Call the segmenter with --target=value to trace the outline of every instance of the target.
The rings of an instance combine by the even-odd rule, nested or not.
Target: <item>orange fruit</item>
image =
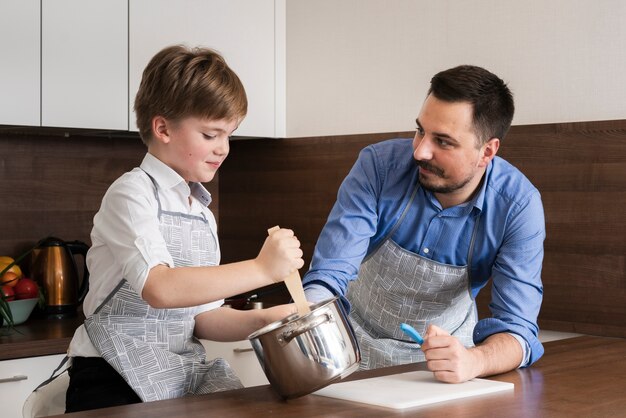
[[[21,270],[19,266],[15,264],[0,277],[0,285],[5,284],[10,286],[14,286],[17,282],[23,275]],[[2,272],[7,266],[13,262],[12,258],[4,256],[5,257],[0,257],[0,272]]]
[[[17,284],[19,280],[19,276],[15,273],[12,271],[7,271],[2,277],[0,280],[0,285],[6,285],[10,287],[14,287]]]

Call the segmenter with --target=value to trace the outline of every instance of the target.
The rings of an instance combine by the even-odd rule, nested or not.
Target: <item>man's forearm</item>
[[[476,356],[480,367],[480,371],[477,377],[484,377],[502,373],[518,368],[522,360],[523,354],[522,348],[517,340],[511,335],[507,333],[498,333],[491,336],[477,346],[471,349]]]

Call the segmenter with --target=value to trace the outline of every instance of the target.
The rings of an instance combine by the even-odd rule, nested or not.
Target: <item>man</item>
[[[317,242],[310,269],[304,279],[307,298],[315,302],[338,294],[350,313],[362,354],[361,368],[374,368],[425,360],[437,379],[447,382],[462,382],[478,376],[488,376],[532,364],[544,353],[538,338],[537,318],[542,299],[541,271],[545,230],[543,209],[539,192],[523,174],[496,154],[510,126],[514,112],[513,96],[505,83],[487,70],[473,66],[460,66],[439,73],[433,77],[427,97],[416,121],[417,127],[414,139],[394,139],[366,147],[341,185],[336,202]],[[491,277],[492,283],[491,317],[478,321],[474,298]],[[425,340],[421,348],[399,329],[404,321],[424,334]]]

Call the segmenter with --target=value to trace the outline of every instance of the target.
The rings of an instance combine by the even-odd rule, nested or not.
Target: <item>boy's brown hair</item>
[[[154,117],[159,116],[175,121],[188,117],[198,117],[212,120],[231,119],[241,119],[247,114],[247,98],[243,85],[235,73],[226,63],[223,57],[215,51],[207,48],[189,48],[178,45],[164,48],[153,57],[143,71],[142,80],[135,99],[134,107],[138,129],[143,142],[147,145],[152,138],[151,122]]]

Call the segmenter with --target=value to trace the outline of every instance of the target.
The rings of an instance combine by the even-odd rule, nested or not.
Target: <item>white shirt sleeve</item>
[[[153,185],[147,176],[124,176],[114,183],[106,193],[99,211],[94,218],[94,226],[92,232],[92,246],[88,255],[88,267],[92,275],[114,284],[123,278],[127,280],[133,289],[141,295],[149,270],[155,266],[161,264],[173,266],[173,262],[159,228],[158,209],[153,190]]]

